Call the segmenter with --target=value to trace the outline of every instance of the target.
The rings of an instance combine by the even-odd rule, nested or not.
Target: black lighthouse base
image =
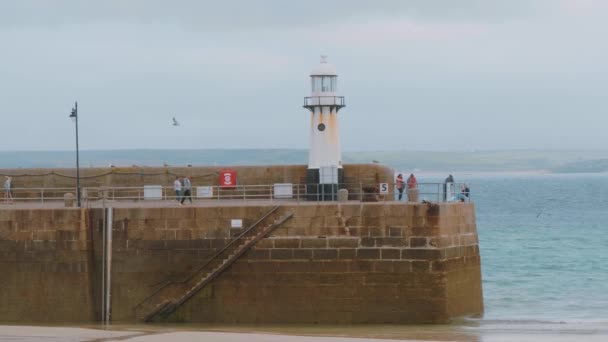
[[[320,184],[320,169],[312,169],[308,168],[306,174],[306,199],[309,201],[337,201],[337,193],[339,189],[345,188],[344,179],[344,172],[342,168],[337,168],[338,178],[338,182],[331,184]]]

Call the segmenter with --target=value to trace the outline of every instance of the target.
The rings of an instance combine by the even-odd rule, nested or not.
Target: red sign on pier
[[[219,175],[220,187],[231,188],[235,187],[237,183],[237,179],[236,172],[235,170],[227,169],[225,170],[221,170]]]

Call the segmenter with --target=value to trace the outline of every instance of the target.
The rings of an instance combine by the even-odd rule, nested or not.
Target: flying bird
[[[172,118],[173,124],[171,125],[175,126],[179,126],[179,122],[177,121],[175,117]]]

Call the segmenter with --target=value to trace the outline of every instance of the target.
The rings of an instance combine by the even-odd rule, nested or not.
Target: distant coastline
[[[568,163],[553,169],[553,172],[558,173],[603,173],[608,172],[608,159],[593,159],[595,160],[590,160]]]
[[[608,150],[503,150],[481,151],[419,151],[400,150],[396,151],[357,151],[343,152],[344,163],[366,163],[377,162],[391,166],[397,170],[423,173],[446,172],[475,173],[530,173],[534,174],[553,173],[599,173],[608,172]],[[132,166],[136,166],[235,165],[305,164],[308,160],[308,149],[185,149],[181,150],[147,149],[126,149],[124,150],[85,150],[80,152],[80,167]],[[75,163],[75,151],[0,151],[0,168],[72,168]]]

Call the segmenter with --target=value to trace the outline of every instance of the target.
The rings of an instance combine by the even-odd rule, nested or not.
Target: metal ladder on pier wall
[[[228,268],[255,244],[293,216],[293,212],[289,211],[270,223],[266,222],[272,219],[272,215],[278,210],[279,206],[275,206],[252,225],[233,239],[190,276],[184,280],[176,282],[166,282],[158,289],[135,307],[135,316],[138,321],[150,322],[167,317]]]

